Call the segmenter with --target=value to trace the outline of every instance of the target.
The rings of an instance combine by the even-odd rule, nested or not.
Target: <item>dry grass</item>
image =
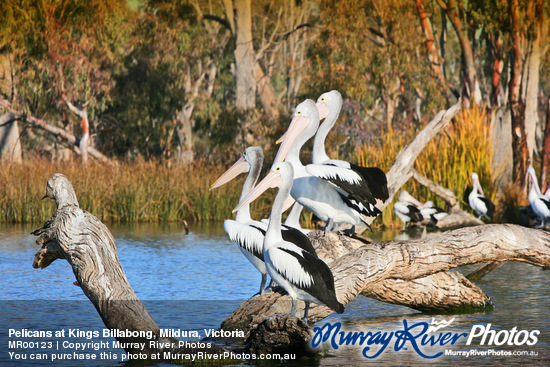
[[[122,162],[116,168],[92,163],[84,170],[79,162],[52,163],[44,159],[37,159],[20,165],[0,164],[0,222],[43,222],[51,216],[55,209],[55,204],[50,200],[39,201],[44,193],[47,179],[56,171],[65,174],[73,184],[81,207],[106,222],[129,223],[133,222],[210,221],[220,221],[232,217],[231,211],[238,202],[244,177],[210,192],[209,187],[227,167],[213,166],[205,162],[199,162],[189,167],[174,165],[170,167],[155,161]],[[470,176],[473,171],[477,172],[486,195],[495,200],[491,172],[491,147],[488,118],[483,109],[475,106],[470,109],[461,111],[444,133],[435,137],[417,159],[416,168],[422,174],[436,182],[451,189],[459,198],[471,185]],[[351,160],[363,166],[377,166],[387,172],[398,153],[417,132],[398,132],[390,131],[373,141],[356,149]],[[411,179],[403,188],[422,201],[431,200],[443,207],[445,203]],[[258,218],[268,218],[275,189],[253,203],[253,217]],[[402,225],[393,213],[393,205],[391,203],[374,225],[398,228]],[[302,217],[308,226],[310,217],[304,213]]]
[[[238,180],[216,190],[209,191],[209,187],[223,171],[224,167],[214,167],[199,163],[190,167],[174,166],[170,167],[154,162],[120,163],[117,168],[98,164],[91,164],[84,170],[78,162],[51,163],[43,158],[22,164],[0,164],[0,222],[43,222],[53,214],[56,205],[50,200],[39,200],[44,195],[47,179],[54,173],[59,172],[65,174],[73,184],[81,207],[106,222],[152,222],[188,220],[193,221],[216,221],[231,217],[231,211],[238,202],[242,180]]]

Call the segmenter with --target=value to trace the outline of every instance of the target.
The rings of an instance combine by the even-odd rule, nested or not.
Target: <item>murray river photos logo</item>
[[[329,343],[333,349],[338,349],[343,346],[354,346],[362,348],[361,353],[365,358],[373,359],[379,356],[389,347],[393,347],[394,351],[408,350],[412,348],[420,357],[431,359],[442,356],[446,347],[464,342],[468,346],[472,345],[489,346],[534,346],[538,340],[539,330],[518,330],[516,326],[509,330],[494,330],[491,324],[481,324],[473,325],[470,331],[458,333],[442,330],[451,325],[454,320],[437,322],[433,317],[431,323],[424,322],[410,323],[404,318],[401,329],[393,331],[343,331],[341,323],[327,323],[313,329],[312,347],[316,348],[323,343]],[[435,352],[430,348],[430,352],[426,351],[428,347],[442,347],[441,351]]]

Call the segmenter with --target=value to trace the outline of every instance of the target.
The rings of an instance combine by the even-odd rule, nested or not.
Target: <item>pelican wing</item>
[[[253,225],[239,223],[233,220],[226,220],[224,223],[224,228],[231,241],[235,243],[242,248],[251,253],[256,257],[263,261],[264,261],[263,250],[263,244],[265,231],[262,227],[262,223],[258,222]]]
[[[276,266],[280,266],[284,272],[280,272],[285,278],[295,286],[305,291],[330,308],[335,310],[339,313],[343,313],[344,307],[337,301],[335,293],[334,278],[330,269],[325,262],[309,253],[304,251],[300,253],[295,251],[291,248],[285,247],[277,247],[278,252],[276,257],[278,261]]]
[[[336,187],[341,194],[345,194],[347,197],[346,201],[354,202],[356,207],[362,205],[363,209],[357,210],[368,216],[376,216],[381,212],[373,206],[376,204],[376,199],[371,192],[367,182],[356,172],[352,170],[327,164],[318,165],[311,164],[306,167],[306,171],[310,174],[326,181]]]

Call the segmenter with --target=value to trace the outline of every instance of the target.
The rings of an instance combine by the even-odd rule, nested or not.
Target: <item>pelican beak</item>
[[[423,206],[423,204],[411,195],[409,193],[408,197],[409,201],[419,208]]]
[[[317,102],[316,105],[316,107],[318,111],[320,120],[325,119],[328,115],[330,111],[330,110],[326,104],[326,103],[321,102]]]
[[[283,207],[283,212],[284,212],[290,208],[295,202],[295,199],[291,196],[289,194],[289,196],[285,202],[285,203]]]
[[[482,188],[478,179],[476,178],[475,182],[474,183],[481,194],[482,195],[484,196],[484,193]]]
[[[210,190],[221,186],[230,181],[242,173],[246,173],[250,170],[250,166],[243,156],[235,163],[223,174],[222,174],[210,188]]]
[[[282,184],[282,182],[280,174],[275,172],[271,171],[266,176],[260,183],[256,185],[254,189],[247,194],[239,203],[237,207],[232,212],[235,213],[246,205],[249,204],[259,197],[262,193],[269,189],[269,188],[278,187]]]
[[[308,126],[309,120],[308,118],[301,116],[295,116],[292,121],[287,131],[279,141],[282,139],[282,143],[274,160],[273,165],[279,162],[283,162],[285,159],[294,141],[306,128]]]
[[[280,144],[284,139],[286,134],[287,133],[283,134],[276,142],[276,145]]]

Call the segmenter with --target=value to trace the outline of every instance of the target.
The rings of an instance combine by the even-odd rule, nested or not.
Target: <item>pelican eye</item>
[[[302,113],[301,109],[300,111],[298,111],[297,110],[296,115],[301,115]]]

